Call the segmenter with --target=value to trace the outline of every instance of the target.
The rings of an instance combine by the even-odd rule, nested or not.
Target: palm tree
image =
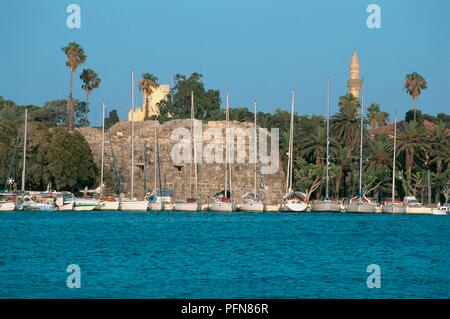
[[[307,137],[302,145],[302,155],[313,158],[316,164],[320,165],[322,163],[322,159],[325,158],[326,146],[326,131],[325,127],[321,126],[315,126],[313,130],[309,132]]]
[[[331,151],[335,160],[337,169],[336,173],[335,184],[335,189],[336,197],[339,198],[340,192],[340,187],[341,181],[344,176],[344,172],[348,170],[351,164],[352,158],[348,154],[352,152],[345,146],[343,146],[336,142],[336,147],[332,148]]]
[[[359,139],[360,131],[360,121],[359,112],[358,108],[354,106],[349,105],[347,106],[341,106],[340,111],[333,115],[330,120],[330,126],[332,135],[338,140],[345,144],[344,145],[348,146],[351,152],[354,148],[356,143]]]
[[[73,125],[74,111],[72,90],[73,84],[73,74],[79,65],[83,64],[86,60],[86,56],[84,51],[82,47],[78,44],[74,42],[70,42],[67,46],[62,48],[62,51],[66,54],[67,58],[66,64],[70,69],[70,90],[69,97],[67,103],[67,116],[66,120],[68,129],[73,131]]]
[[[375,129],[376,128],[380,112],[380,105],[377,103],[371,103],[367,110],[368,114],[368,116],[367,114],[369,120],[371,129]]]
[[[450,131],[442,121],[439,121],[436,126],[431,136],[431,158],[430,163],[436,163],[436,176],[439,178],[443,168],[443,163],[447,162],[450,157]],[[439,200],[439,194],[440,193],[436,192],[436,202],[440,201]]]
[[[101,79],[100,79],[95,71],[91,69],[83,69],[82,74],[81,72],[80,78],[83,82],[82,89],[85,90],[86,94],[86,101],[85,122],[85,126],[87,126],[88,105],[89,103],[89,95],[94,89],[98,88],[101,82]]]
[[[386,142],[381,136],[377,136],[372,142],[368,144],[367,149],[368,147],[367,166],[368,170],[375,171],[379,171],[384,170],[391,165],[392,157],[388,152]]]
[[[417,124],[418,123],[412,122],[408,122],[404,124],[404,130],[399,132],[397,135],[397,154],[404,153],[405,155],[405,162],[406,166],[408,187],[411,187],[411,182],[412,170],[414,163],[414,158],[416,153],[421,151],[426,152],[429,148],[424,134]]]
[[[156,76],[151,73],[143,73],[142,75],[142,79],[138,81],[139,90],[144,92],[143,97],[143,106],[145,117],[149,116],[148,115],[148,101],[147,97],[153,93],[153,90],[159,87],[158,80]]]
[[[422,90],[428,89],[427,88],[427,83],[426,81],[421,75],[414,71],[413,73],[409,74],[406,75],[404,82],[404,88],[406,92],[407,93],[411,96],[413,100],[414,116],[414,122],[416,122],[416,101],[417,99],[420,95]]]

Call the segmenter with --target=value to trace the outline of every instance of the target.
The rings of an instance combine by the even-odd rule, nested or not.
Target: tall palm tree
[[[344,172],[348,170],[351,164],[352,159],[349,155],[350,151],[349,151],[348,147],[340,145],[338,142],[335,147],[331,149],[332,155],[335,160],[337,169],[336,173],[335,184],[335,189],[336,197],[339,198],[340,192],[340,187],[342,179],[344,177]]]
[[[139,90],[144,92],[143,97],[143,106],[145,117],[149,116],[148,115],[148,101],[147,97],[153,93],[153,90],[159,87],[158,80],[156,76],[151,73],[142,73],[142,79],[138,81]]]
[[[341,106],[340,111],[333,115],[330,120],[330,126],[332,135],[346,145],[351,152],[355,146],[357,141],[359,141],[360,129],[360,122],[359,109],[354,106],[349,105],[347,106]]]
[[[367,110],[367,117],[368,117],[371,129],[375,129],[377,126],[377,124],[380,112],[380,105],[377,103],[371,103]]]
[[[73,130],[74,109],[72,89],[73,85],[73,74],[79,65],[83,64],[86,59],[86,55],[82,47],[78,44],[74,42],[70,42],[67,46],[62,48],[62,50],[66,55],[67,59],[66,64],[70,69],[70,90],[69,97],[67,103],[67,116],[66,120],[69,130]]]
[[[316,164],[320,165],[325,157],[326,147],[326,131],[325,127],[321,126],[315,126],[313,130],[308,132],[309,133],[302,144],[302,155],[313,158]]]
[[[404,126],[404,130],[399,132],[397,135],[397,154],[404,153],[405,155],[405,163],[407,174],[407,178],[408,188],[411,184],[412,169],[414,164],[414,160],[416,153],[421,152],[427,152],[428,148],[429,148],[424,134],[418,125],[414,122],[407,122]]]
[[[98,88],[101,82],[101,79],[100,79],[95,71],[91,69],[83,69],[82,74],[81,72],[80,78],[83,82],[82,89],[85,90],[86,94],[86,101],[85,122],[85,126],[87,126],[88,107],[89,103],[89,96],[94,89]]]
[[[409,74],[406,75],[404,82],[404,88],[406,92],[407,93],[411,96],[413,100],[414,116],[414,122],[416,122],[416,101],[417,99],[420,95],[422,90],[428,89],[427,88],[427,83],[426,81],[421,75],[414,71],[413,73]]]
[[[443,168],[443,164],[448,163],[450,156],[450,131],[442,121],[437,123],[437,124],[430,138],[431,140],[431,147],[430,151],[432,159],[431,159],[430,163],[436,163],[436,175],[439,179]],[[440,201],[439,200],[439,194],[440,193],[436,192],[436,202]]]

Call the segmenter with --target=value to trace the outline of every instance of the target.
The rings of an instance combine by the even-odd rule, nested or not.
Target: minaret
[[[350,93],[354,96],[358,98],[359,98],[359,95],[361,87],[362,82],[360,78],[359,77],[359,63],[356,48],[355,49],[353,53],[350,65],[350,79],[348,82],[348,93]]]

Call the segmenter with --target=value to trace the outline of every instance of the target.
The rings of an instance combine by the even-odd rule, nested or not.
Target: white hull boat
[[[59,211],[70,211],[74,210],[74,202],[68,202],[70,203],[65,203],[61,206],[58,206],[57,209]]]
[[[306,211],[308,206],[307,203],[303,202],[291,201],[287,201],[281,205],[280,210],[280,211],[287,212],[302,212]]]
[[[200,211],[202,206],[200,202],[199,201],[195,201],[189,202],[190,201],[182,202],[177,202],[177,201],[173,203],[173,210],[176,211]]]
[[[339,202],[328,200],[324,200],[316,202],[315,202],[311,204],[311,211],[316,212],[341,212],[342,208],[342,204]]]
[[[387,204],[383,204],[382,208],[382,212],[385,213],[406,213],[406,206],[405,206],[401,204],[389,203],[385,203]]]
[[[241,211],[254,212],[263,212],[265,208],[265,205],[260,201],[247,200],[240,204],[238,209]]]
[[[119,208],[120,201],[108,201],[100,200],[100,201],[96,207],[95,206],[95,210],[108,211],[117,211]]]
[[[74,210],[77,211],[91,211],[95,209],[95,208],[98,204],[98,200],[94,199],[78,198],[76,198],[74,204]]]
[[[164,209],[164,203],[160,202],[155,202],[151,203],[152,202],[148,203],[148,209],[152,211],[163,211]]]
[[[209,205],[209,211],[226,212],[232,212],[237,210],[237,204],[234,202],[230,202],[222,201],[218,200],[218,201],[211,202]]]
[[[4,212],[7,211],[14,211],[15,209],[15,203],[13,202],[0,202],[0,211]]]
[[[376,211],[376,204],[368,202],[352,202],[354,203],[349,203],[346,207],[346,212],[357,213],[375,213]]]
[[[123,211],[147,211],[148,202],[144,200],[121,200],[119,204],[119,209]]]
[[[446,215],[448,214],[446,210],[442,210],[438,208],[436,208],[432,210],[432,214],[435,215]]]

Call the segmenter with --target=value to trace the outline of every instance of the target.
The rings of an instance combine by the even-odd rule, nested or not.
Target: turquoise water
[[[450,216],[366,215],[307,213],[170,213],[80,212],[15,212],[0,214],[0,298],[266,298],[448,298],[450,294],[450,268],[449,264]],[[67,274],[66,267],[70,264],[78,264],[81,269],[81,289],[69,289],[66,285]],[[368,264],[378,264],[381,268],[381,288],[369,289],[366,284]]]

